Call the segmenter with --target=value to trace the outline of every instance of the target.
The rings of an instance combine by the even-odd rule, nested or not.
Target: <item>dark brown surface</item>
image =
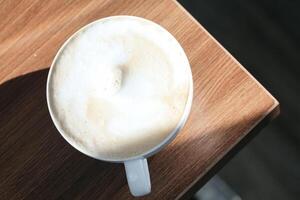
[[[100,162],[87,157],[78,152],[65,142],[54,127],[47,111],[45,93],[47,69],[58,48],[66,38],[84,24],[105,16],[120,14],[131,14],[151,19],[165,27],[179,40],[186,52],[191,63],[194,80],[194,99],[191,114],[185,128],[171,144],[161,152],[150,158],[149,163],[152,185],[152,193],[144,199],[173,199],[182,195],[187,191],[197,182],[201,182],[211,169],[235,146],[262,120],[266,117],[271,118],[276,115],[278,108],[278,102],[195,21],[175,2],[170,0],[158,1],[147,1],[53,1],[49,2],[35,1],[16,2],[12,1],[2,2],[0,15],[3,19],[0,23],[1,32],[0,63],[0,108],[1,112],[0,131],[0,193],[4,199],[56,199],[60,198],[73,199],[131,199],[126,182],[122,165]],[[27,75],[19,77],[22,73]]]

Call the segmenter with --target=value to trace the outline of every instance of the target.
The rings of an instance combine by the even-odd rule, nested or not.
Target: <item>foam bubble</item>
[[[172,130],[176,127],[182,116],[188,97],[190,73],[187,60],[184,53],[174,38],[170,37],[169,33],[153,23],[136,18],[128,17],[116,17],[105,19],[94,23],[76,34],[64,48],[60,56],[53,65],[52,76],[50,80],[51,102],[54,116],[58,119],[58,125],[70,142],[80,147],[93,156],[105,159],[119,159],[131,157],[145,152],[152,148],[165,139]]]

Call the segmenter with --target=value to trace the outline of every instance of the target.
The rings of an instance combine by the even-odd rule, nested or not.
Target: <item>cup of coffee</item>
[[[189,114],[192,102],[193,90],[192,74],[188,60],[182,48],[175,38],[167,31],[156,23],[139,17],[129,16],[113,16],[98,20],[87,25],[75,33],[65,42],[56,55],[49,71],[47,83],[47,101],[50,114],[55,126],[66,141],[79,151],[93,158],[104,161],[124,163],[129,189],[134,196],[142,196],[151,192],[151,186],[147,158],[160,150],[173,140],[185,123]]]

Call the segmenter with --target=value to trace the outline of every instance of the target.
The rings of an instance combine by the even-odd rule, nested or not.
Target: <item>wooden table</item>
[[[195,189],[202,185],[242,146],[262,127],[279,113],[279,104],[202,26],[174,0],[101,0],[82,1],[64,0],[41,1],[43,0],[19,1],[1,1],[0,6],[0,116],[0,199],[131,199],[122,165],[103,162],[91,159],[72,148],[58,133],[50,119],[46,104],[45,90],[48,68],[59,46],[73,33],[79,28],[92,21],[109,15],[133,15],[145,17],[159,23],[173,34],[183,46],[191,64],[194,80],[194,98],[191,114],[185,128],[167,148],[149,159],[152,182],[152,193],[143,199],[171,199],[189,197]]]

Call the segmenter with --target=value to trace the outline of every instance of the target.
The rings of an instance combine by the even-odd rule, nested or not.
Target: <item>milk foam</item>
[[[92,156],[104,159],[124,159],[144,153],[163,141],[175,128],[182,117],[188,96],[190,79],[189,65],[184,53],[175,39],[166,31],[154,23],[137,18],[119,17],[107,18],[94,23],[76,33],[63,48],[60,55],[52,66],[52,74],[49,81],[50,106],[59,129],[63,131],[66,138],[70,143],[78,147],[83,151]]]

